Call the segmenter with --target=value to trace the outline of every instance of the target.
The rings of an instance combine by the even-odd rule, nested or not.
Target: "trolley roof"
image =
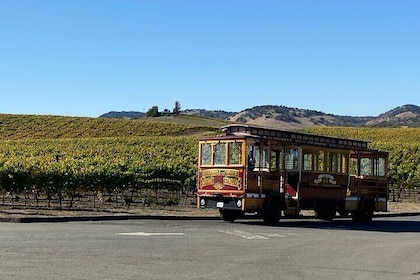
[[[326,147],[338,149],[342,149],[359,151],[368,150],[368,142],[364,141],[349,139],[324,136],[309,134],[267,128],[242,124],[234,124],[221,127],[224,134],[222,137],[236,136],[247,137],[254,137],[262,139],[273,140],[293,145],[306,145]]]

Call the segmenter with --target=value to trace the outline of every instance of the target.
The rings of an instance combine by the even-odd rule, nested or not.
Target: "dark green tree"
[[[154,105],[156,106],[152,106],[146,113],[146,117],[159,117],[160,115],[159,109],[158,106]]]
[[[181,106],[179,101],[176,101],[175,104],[175,106],[173,110],[173,114],[175,115],[179,115],[181,111]]]

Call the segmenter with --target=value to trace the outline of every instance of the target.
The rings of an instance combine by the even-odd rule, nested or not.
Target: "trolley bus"
[[[388,163],[388,152],[370,149],[366,141],[330,137],[238,124],[233,124],[222,127],[222,133],[218,136],[199,139],[199,152],[197,190],[197,208],[218,208],[222,219],[228,221],[233,221],[246,213],[254,213],[270,224],[278,222],[282,215],[299,215],[301,210],[313,210],[319,219],[332,220],[338,214],[342,216],[350,215],[355,222],[370,222],[375,211],[387,211],[388,191],[387,169]]]

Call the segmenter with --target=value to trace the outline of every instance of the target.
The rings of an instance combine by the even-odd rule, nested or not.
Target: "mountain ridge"
[[[220,110],[192,109],[182,110],[180,114],[221,119],[233,122],[265,126],[267,127],[293,129],[317,126],[371,126],[375,127],[394,126],[401,126],[420,127],[420,107],[412,104],[408,104],[396,107],[377,116],[347,116],[331,114],[315,110],[290,107],[279,105],[261,105],[245,109],[239,112],[232,112]],[[98,117],[102,118],[140,118],[144,116],[144,113],[136,112],[109,112]]]

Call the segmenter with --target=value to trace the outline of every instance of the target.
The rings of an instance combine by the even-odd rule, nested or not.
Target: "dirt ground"
[[[158,208],[152,207],[132,208],[130,209],[124,208],[102,209],[90,209],[86,210],[80,209],[67,210],[49,209],[33,209],[15,208],[3,206],[0,206],[0,218],[11,217],[35,216],[52,217],[67,217],[90,216],[107,216],[130,215],[153,216],[188,216],[197,217],[201,216],[205,217],[214,216],[218,216],[219,214],[217,209],[198,209],[191,207],[162,207]]]
[[[56,217],[61,216],[67,217],[84,216],[98,216],[129,215],[156,216],[175,216],[198,217],[212,217],[219,216],[218,209],[199,209],[192,207],[183,207],[179,206],[158,208],[150,207],[134,208],[130,209],[124,208],[117,209],[77,210],[60,210],[38,209],[13,208],[9,206],[0,206],[0,218],[30,216],[52,216]],[[420,203],[408,202],[388,202],[388,210],[390,214],[407,213],[420,213]],[[302,211],[301,214],[311,216],[313,211]]]
[[[388,211],[392,213],[420,213],[420,202],[388,202]]]

